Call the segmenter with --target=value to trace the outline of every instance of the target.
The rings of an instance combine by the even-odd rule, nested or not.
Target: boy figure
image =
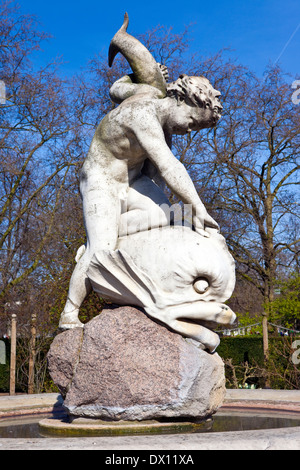
[[[218,225],[208,214],[196,191],[187,171],[170,150],[172,136],[215,126],[220,117],[222,108],[218,99],[220,92],[216,91],[205,77],[191,77],[182,74],[178,80],[167,86],[167,95],[164,99],[159,96],[159,91],[148,85],[135,84],[127,77],[116,82],[111,89],[111,97],[121,104],[106,115],[97,128],[86,159],[81,170],[80,189],[83,202],[84,219],[87,237],[86,249],[78,261],[71,278],[67,301],[58,326],[63,329],[83,326],[78,317],[79,309],[84,299],[91,289],[90,282],[87,275],[87,270],[94,253],[101,250],[116,250],[118,237],[130,232],[130,227],[136,226],[137,220],[142,221],[143,230],[168,223],[162,207],[167,201],[163,192],[153,180],[157,174],[182,201],[192,207],[194,228],[201,236],[209,236],[206,227],[218,229]],[[151,219],[151,227],[147,221]]]

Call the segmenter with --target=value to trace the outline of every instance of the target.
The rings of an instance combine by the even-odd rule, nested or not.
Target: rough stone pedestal
[[[225,395],[225,379],[223,362],[217,353],[210,354],[200,348],[198,343],[188,340],[148,318],[143,311],[132,307],[120,307],[113,309],[106,309],[82,328],[71,329],[57,335],[52,344],[48,356],[48,365],[51,376],[64,398],[64,406],[71,416],[76,417],[119,420],[138,420],[166,418],[178,418],[203,419],[215,413],[222,403]]]

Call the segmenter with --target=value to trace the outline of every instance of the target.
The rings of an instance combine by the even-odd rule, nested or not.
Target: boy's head
[[[190,76],[183,74],[175,81],[167,85],[167,96],[176,98],[178,103],[183,102],[183,101],[190,106],[193,106],[201,108],[209,108],[215,111],[221,117],[222,106],[219,101],[220,92],[214,89],[209,80],[204,77]]]

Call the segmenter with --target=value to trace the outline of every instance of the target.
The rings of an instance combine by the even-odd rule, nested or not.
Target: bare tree
[[[225,140],[219,139],[217,146],[210,140],[216,154],[218,165],[216,173],[219,183],[219,189],[224,209],[230,211],[238,229],[226,235],[237,260],[243,268],[240,273],[262,291],[265,301],[273,301],[279,264],[289,269],[295,261],[299,242],[299,194],[298,190],[300,162],[299,157],[300,145],[299,109],[291,101],[289,85],[285,82],[279,69],[269,69],[262,81],[257,80],[249,90],[244,109],[247,126],[237,116],[230,122]],[[216,128],[216,138],[220,132]]]
[[[184,138],[176,138],[175,143],[178,155],[189,169],[197,187],[214,218],[220,222],[222,232],[225,236],[236,261],[239,277],[251,283],[261,294],[263,301],[269,302],[273,300],[277,278],[296,268],[299,255],[299,197],[300,107],[292,103],[290,86],[280,68],[268,68],[263,79],[259,79],[242,66],[230,60],[225,60],[226,51],[222,51],[214,57],[200,62],[194,59],[189,73],[197,74],[201,72],[211,80],[216,88],[221,91],[224,109],[222,118],[216,127],[205,132],[191,134]]]
[[[0,9],[0,29],[2,34],[0,45],[1,62],[0,77],[6,84],[6,101],[0,107],[0,147],[1,151],[0,176],[0,298],[3,305],[11,300],[20,300],[28,302],[29,292],[36,299],[47,270],[67,249],[63,239],[57,240],[56,234],[62,221],[59,217],[64,213],[70,215],[68,204],[75,198],[76,170],[82,157],[82,148],[80,144],[80,132],[81,126],[75,93],[74,84],[64,80],[59,76],[55,62],[42,69],[34,70],[30,61],[30,54],[39,47],[46,35],[38,32],[36,22],[32,17],[19,14],[18,9],[9,2],[4,2]],[[68,201],[66,201],[66,189],[70,189]]]
[[[48,36],[39,32],[34,17],[20,15],[13,3],[5,2],[0,7],[0,79],[5,82],[7,93],[5,104],[0,105],[0,216],[1,298],[4,303],[21,295],[27,302],[39,292],[44,294],[38,300],[45,310],[50,308],[49,291],[55,303],[60,296],[60,288],[71,271],[76,250],[84,240],[77,174],[88,147],[95,128],[103,116],[114,106],[109,97],[109,89],[114,81],[130,71],[125,60],[120,55],[112,68],[107,67],[107,57],[97,56],[93,57],[83,73],[66,81],[60,77],[57,64],[53,63],[43,69],[34,70],[30,62],[31,55]],[[221,93],[224,107],[223,117],[215,128],[173,138],[173,151],[190,172],[201,198],[212,215],[218,222],[237,263],[238,276],[254,287],[247,292],[257,298],[257,303],[272,300],[276,278],[289,272],[291,265],[297,269],[299,261],[299,211],[297,190],[299,181],[299,107],[292,103],[289,85],[278,68],[268,69],[264,78],[259,79],[247,69],[228,57],[228,51],[221,51],[210,59],[188,55],[189,29],[177,34],[170,28],[159,26],[140,37],[159,62],[168,66],[171,81],[181,73],[206,76]],[[241,295],[235,302],[239,305],[243,304]],[[174,195],[170,193],[170,200],[174,201]],[[239,292],[246,292],[242,286]]]

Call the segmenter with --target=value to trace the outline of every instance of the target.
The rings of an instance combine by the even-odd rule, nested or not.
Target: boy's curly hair
[[[184,101],[188,104],[202,108],[206,106],[206,104],[211,102],[209,95],[210,88],[212,87],[208,79],[204,77],[200,76],[189,76],[185,74],[181,74],[176,81],[171,83],[167,85],[167,96],[176,98],[177,102]]]

